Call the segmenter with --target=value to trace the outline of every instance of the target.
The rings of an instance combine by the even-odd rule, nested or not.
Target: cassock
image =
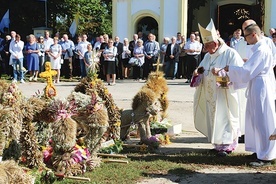
[[[266,43],[264,38],[259,41],[252,48],[253,55],[250,58],[244,65],[240,67],[236,66],[229,66],[229,76],[231,81],[243,83],[248,81],[248,86],[246,92],[247,101],[246,110],[245,135],[245,149],[252,152],[257,153],[257,158],[263,160],[271,160],[276,158],[276,141],[269,141],[269,136],[272,134],[276,127],[275,104],[274,105],[275,95],[275,80],[273,70],[273,57],[271,53],[271,50]]]

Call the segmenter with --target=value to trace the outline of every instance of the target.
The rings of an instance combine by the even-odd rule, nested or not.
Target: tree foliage
[[[80,34],[85,33],[94,36],[105,33],[111,34],[112,28],[112,5],[110,0],[47,0],[47,26],[53,29],[53,32],[65,33],[69,33],[69,28],[74,19],[74,17],[77,13],[79,16],[79,20],[78,33]],[[9,9],[10,11],[10,28],[7,32],[14,30],[18,32],[23,37],[33,32],[32,28],[39,27],[45,27],[45,2],[38,0],[14,0],[10,1],[4,0],[0,0],[0,16],[3,16],[5,12]]]
[[[189,34],[192,30],[191,31],[192,25],[193,20],[194,22],[194,18],[195,18],[193,13],[195,9],[199,9],[201,6],[205,6],[205,5],[207,2],[207,0],[188,0],[188,30],[187,32],[189,36]]]
[[[95,36],[104,33],[110,34],[112,30],[111,31],[112,26],[111,21],[111,3],[106,4],[104,1],[98,0],[64,0],[63,6],[59,7],[56,7],[57,9],[55,17],[59,17],[61,19],[55,27],[57,28],[59,32],[67,32],[70,26],[74,19],[75,15],[79,15],[79,20],[78,33],[80,34],[84,33]],[[55,6],[52,7],[55,8]]]

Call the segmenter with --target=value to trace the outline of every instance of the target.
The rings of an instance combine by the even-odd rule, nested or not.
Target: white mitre
[[[217,32],[212,19],[211,19],[210,23],[207,25],[206,29],[204,28],[198,23],[199,30],[202,38],[202,40],[204,44],[209,42],[216,41],[217,41],[219,37],[218,38]]]

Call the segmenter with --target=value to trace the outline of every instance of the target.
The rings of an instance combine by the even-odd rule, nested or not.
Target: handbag
[[[128,64],[130,64],[132,66],[138,66],[139,64],[140,59],[139,61],[139,59],[135,57],[131,57],[129,60]]]

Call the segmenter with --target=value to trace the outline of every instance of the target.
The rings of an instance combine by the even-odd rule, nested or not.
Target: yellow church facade
[[[248,18],[254,19],[262,28],[267,35],[270,27],[276,28],[276,10],[276,0],[265,0],[261,1],[255,0],[207,0],[206,5],[192,12],[194,16],[193,20],[188,20],[188,8],[188,0],[113,0],[112,15],[112,36],[118,36],[122,39],[127,38],[131,39],[133,34],[139,31],[143,32],[145,36],[150,32],[154,33],[157,37],[157,41],[161,42],[164,36],[168,37],[175,36],[179,32],[185,36],[189,35],[189,32],[198,30],[197,24],[199,23],[204,26],[208,24],[211,18],[213,19],[217,28],[222,32],[229,34],[234,30],[241,27],[241,23]],[[262,11],[261,7],[265,7]]]

